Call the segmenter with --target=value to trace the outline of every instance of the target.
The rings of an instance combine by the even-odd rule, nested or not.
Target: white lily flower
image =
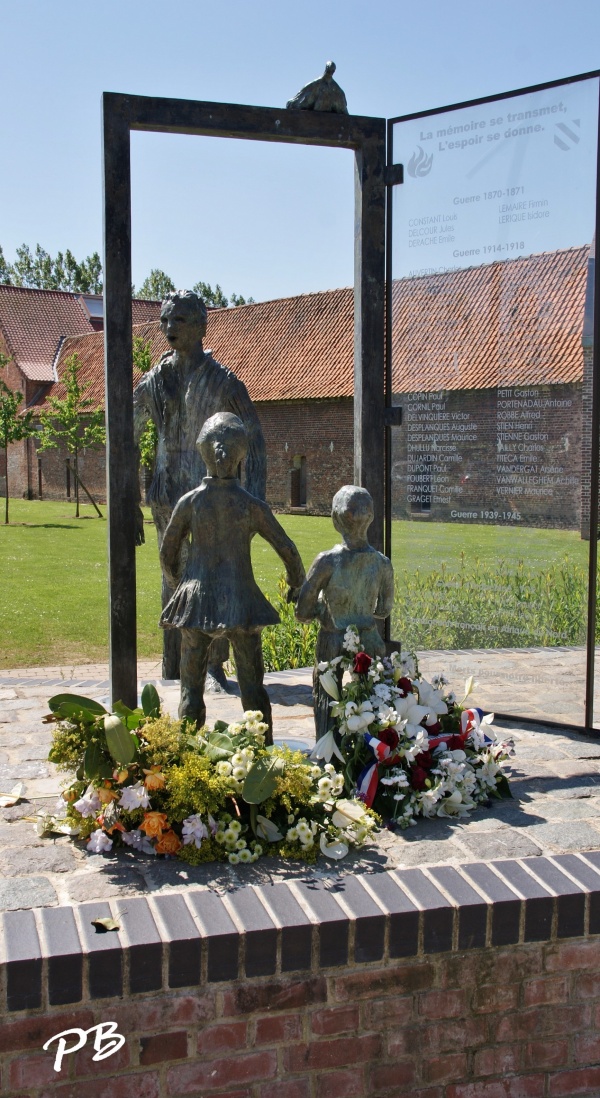
[[[188,817],[183,821],[182,828],[183,845],[194,844],[198,850],[201,846],[203,840],[208,837],[209,832],[198,813]]]
[[[345,828],[356,822],[362,821],[365,815],[365,807],[363,803],[355,800],[341,799],[336,802],[334,812],[332,816],[332,822],[336,827]]]
[[[340,841],[328,842],[328,838],[326,833],[322,831],[320,838],[320,848],[322,853],[326,856],[334,859],[339,860],[346,856],[349,849],[347,845]]]
[[[283,838],[282,834],[275,824],[271,820],[259,814],[257,816],[257,834],[268,842],[275,842]]]
[[[97,792],[93,785],[89,785],[82,798],[74,803],[74,808],[85,818],[96,816],[101,808],[101,802]]]
[[[340,700],[338,684],[334,675],[330,669],[323,674],[319,674],[319,680],[323,688],[329,696],[333,698],[336,702]]]
[[[134,811],[139,808],[150,808],[150,801],[147,790],[142,782],[138,782],[133,786],[124,788],[118,803],[122,807],[127,811]]]
[[[309,756],[309,760],[314,761],[314,760],[323,759],[329,763],[334,755],[343,763],[345,763],[344,757],[335,741],[333,729],[330,729],[326,734],[317,741]]]

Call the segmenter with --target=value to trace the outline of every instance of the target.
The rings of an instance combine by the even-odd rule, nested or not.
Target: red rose
[[[422,752],[417,755],[415,759],[415,764],[417,768],[424,768],[428,770],[433,766],[435,761],[431,752],[427,751],[428,752]]]
[[[372,658],[364,652],[359,652],[354,656],[353,672],[360,674],[365,674],[367,673],[372,662]]]
[[[413,789],[420,791],[425,788],[425,783],[428,777],[428,771],[419,766],[412,767],[410,774],[410,782]]]
[[[406,696],[412,692],[412,683],[410,679],[405,677],[399,679],[397,684],[397,688],[402,691],[402,696]]]
[[[393,728],[389,727],[382,730],[377,734],[377,738],[383,743],[390,747],[393,752],[398,745],[399,741],[398,733]]]
[[[447,742],[447,748],[450,750],[457,750],[464,749],[464,741],[461,735],[454,735],[450,736]]]
[[[442,727],[440,721],[435,721],[433,724],[429,725],[426,724],[424,725],[429,736],[433,737],[438,735],[442,731]]]

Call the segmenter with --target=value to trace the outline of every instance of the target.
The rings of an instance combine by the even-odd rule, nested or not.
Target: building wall
[[[292,473],[295,458],[305,457],[306,497],[305,512],[313,514],[330,514],[332,497],[341,486],[353,482],[353,401],[349,399],[333,400],[256,403],[266,441],[268,470],[267,497],[270,505],[279,511],[289,511],[292,507]]]
[[[393,516],[430,521],[454,521],[580,529],[582,474],[582,383],[556,385],[547,385],[400,394],[393,401],[403,407],[403,427],[393,433]]]

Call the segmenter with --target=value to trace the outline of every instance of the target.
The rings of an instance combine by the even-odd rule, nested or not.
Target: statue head
[[[248,436],[242,421],[232,413],[217,413],[206,421],[198,437],[196,444],[206,466],[210,476],[222,479],[235,477],[240,463],[246,455],[248,447]]]
[[[202,298],[193,291],[186,290],[169,293],[162,303],[160,320],[161,328],[169,343],[174,349],[183,353],[189,353],[203,339],[206,332],[207,320],[207,308]]]
[[[374,509],[372,497],[366,489],[355,485],[345,485],[335,495],[332,502],[332,520],[336,529],[345,538],[366,540],[367,531],[374,518]]]

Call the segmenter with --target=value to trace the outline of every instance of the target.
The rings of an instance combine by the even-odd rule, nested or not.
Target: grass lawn
[[[106,522],[98,519],[91,505],[82,507],[82,519],[74,518],[74,504],[16,500],[10,502],[11,526],[0,526],[0,559],[2,563],[0,593],[0,667],[61,665],[107,660],[107,589]],[[574,532],[415,522],[395,522],[393,559],[396,570],[433,571],[444,559],[451,570],[459,564],[461,552],[490,564],[501,558],[513,564],[522,559],[531,567],[540,569],[567,556],[583,566],[587,561],[587,544]],[[160,585],[157,546],[152,523],[146,525],[146,544],[137,551],[138,629],[138,653],[143,659],[158,656],[162,644],[157,622],[160,611]],[[328,518],[285,515],[280,520],[297,545],[307,568],[317,553],[332,546],[340,539]],[[262,539],[256,538],[252,548],[257,583],[272,596],[282,569],[279,558]]]

